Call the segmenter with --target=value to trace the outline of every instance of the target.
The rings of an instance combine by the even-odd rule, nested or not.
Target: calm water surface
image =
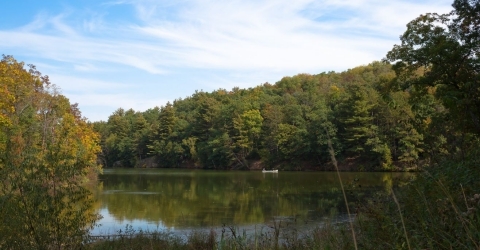
[[[274,221],[309,226],[317,225],[326,219],[332,217],[342,220],[347,219],[337,174],[333,172],[293,172],[263,173],[259,171],[220,171],[163,169],[105,169],[101,176],[97,192],[97,209],[103,217],[99,222],[100,226],[94,230],[92,234],[113,234],[129,225],[136,230],[167,230],[179,232],[195,229],[207,229],[233,225],[245,228],[271,225]],[[353,203],[361,200],[375,191],[387,189],[412,177],[405,173],[341,173],[343,182],[346,187],[349,201]]]

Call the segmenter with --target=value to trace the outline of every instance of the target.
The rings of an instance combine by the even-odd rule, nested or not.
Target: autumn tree
[[[4,56],[0,63],[0,81],[2,88],[2,95],[0,99],[0,115],[2,124],[0,128],[0,177],[2,181],[0,187],[0,249],[22,249],[79,248],[96,220],[96,215],[91,209],[91,193],[83,186],[89,177],[94,177],[98,168],[96,162],[96,155],[99,150],[97,135],[82,117],[76,105],[71,105],[66,97],[60,94],[57,88],[49,82],[48,77],[41,75],[32,64],[28,70],[24,70],[24,64],[16,61],[13,57]]]

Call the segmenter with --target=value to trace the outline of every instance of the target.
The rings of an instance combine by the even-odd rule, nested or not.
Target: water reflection
[[[99,223],[103,225],[96,229],[93,233],[113,233],[119,229],[124,229],[127,223],[137,229],[177,230],[228,225],[242,226],[257,224],[267,224],[273,219],[287,218],[305,222],[316,222],[332,214],[342,215],[345,209],[336,173],[312,172],[281,172],[277,174],[270,173],[250,172],[153,169],[106,169],[100,179],[97,197],[101,204],[99,210],[104,218]],[[342,178],[347,188],[351,200],[359,199],[369,192],[389,188],[400,180],[408,178],[407,174],[397,173],[342,173]]]

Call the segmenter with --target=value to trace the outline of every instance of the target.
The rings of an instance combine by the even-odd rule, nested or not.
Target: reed
[[[327,223],[322,227],[318,227],[301,235],[294,230],[287,233],[281,230],[285,229],[278,222],[274,227],[262,227],[252,235],[248,235],[244,232],[239,233],[237,228],[230,226],[223,227],[221,236],[217,237],[215,231],[193,231],[184,238],[172,234],[168,232],[160,232],[156,231],[152,232],[139,231],[132,234],[132,230],[125,230],[113,235],[98,236],[91,242],[85,246],[85,249],[99,250],[114,249],[143,249],[150,250],[163,249],[167,250],[174,249],[184,250],[197,249],[209,249],[228,250],[251,249],[265,250],[268,249],[284,250],[323,249],[349,249],[353,248],[348,239],[346,227],[333,223]]]
[[[343,197],[349,218],[350,227],[355,249],[358,250],[358,249],[355,232],[353,223],[353,219],[351,215],[345,190],[343,184],[343,183],[338,166],[335,155],[334,151],[328,131],[329,130],[325,130],[327,135],[329,152],[331,157],[332,162],[335,167],[337,175],[341,188],[343,196]]]

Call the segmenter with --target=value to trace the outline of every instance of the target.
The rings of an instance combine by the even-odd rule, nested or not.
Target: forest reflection
[[[106,169],[100,179],[98,187],[97,198],[103,213],[108,212],[108,217],[112,218],[119,224],[125,224],[134,221],[141,221],[151,224],[161,225],[169,229],[212,227],[224,225],[246,225],[266,223],[274,218],[294,218],[300,221],[316,221],[327,216],[344,213],[345,209],[336,173],[324,172],[282,172],[277,174],[256,172],[154,169]],[[404,173],[342,173],[342,179],[348,190],[349,200],[353,202],[361,200],[366,194],[396,185],[412,176]]]

